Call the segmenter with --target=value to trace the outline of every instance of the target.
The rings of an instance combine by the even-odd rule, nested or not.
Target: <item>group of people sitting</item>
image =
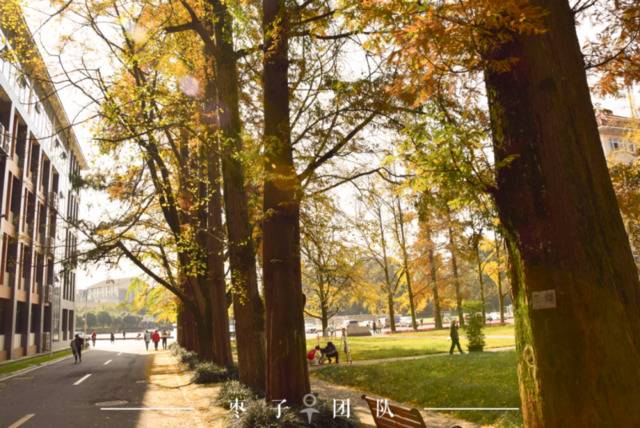
[[[314,366],[323,364],[328,361],[329,365],[335,358],[335,364],[339,363],[339,354],[337,349],[332,342],[327,342],[327,345],[323,348],[319,345],[316,346],[307,353],[307,359],[310,365],[314,365]]]

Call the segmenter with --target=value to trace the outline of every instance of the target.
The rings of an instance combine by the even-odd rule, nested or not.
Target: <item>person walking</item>
[[[162,336],[161,334],[162,343],[162,347],[165,351],[167,349],[167,345],[168,333],[166,329],[164,330],[162,330]]]
[[[143,337],[145,344],[146,349],[148,352],[149,347],[149,343],[151,339],[151,333],[147,330],[145,330],[144,337]]]
[[[376,320],[373,321],[372,330],[372,334],[376,336],[377,328]]]
[[[154,344],[155,351],[159,350],[158,349],[158,345],[160,341],[160,335],[158,331],[159,330],[155,330],[152,335],[152,340]]]
[[[352,360],[350,350],[348,343],[348,337],[346,328],[342,328],[342,339],[341,337],[342,344],[342,348],[345,355],[346,360],[348,364],[352,364]]]
[[[78,361],[78,352],[77,350],[75,338],[71,340],[69,344],[73,355],[74,357],[74,363],[75,365]]]
[[[92,346],[95,348],[96,344],[96,341],[97,335],[95,331],[93,331],[91,335]]]
[[[110,340],[112,344],[115,342],[115,336],[113,332],[111,332],[110,335]]]
[[[76,336],[72,340],[70,344],[74,358],[74,364],[77,363],[81,363],[82,361],[82,349],[84,345],[84,339],[79,336],[79,334],[74,335]]]
[[[450,330],[450,334],[451,342],[452,342],[449,354],[453,354],[454,350],[456,346],[461,354],[464,354],[459,341],[459,337],[457,321],[453,320],[451,323]]]
[[[124,329],[122,332],[122,335],[123,339],[126,339],[126,333]]]

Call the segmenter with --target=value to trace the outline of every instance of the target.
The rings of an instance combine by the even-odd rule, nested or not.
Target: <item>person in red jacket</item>
[[[158,344],[160,340],[160,335],[158,331],[154,329],[154,333],[152,335],[152,340],[154,344],[154,347],[157,352],[158,349]]]

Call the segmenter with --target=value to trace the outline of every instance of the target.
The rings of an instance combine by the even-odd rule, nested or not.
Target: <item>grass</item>
[[[516,356],[514,350],[504,352],[467,354],[460,356],[436,356],[425,359],[360,366],[326,366],[314,372],[313,375],[333,383],[355,387],[373,394],[420,408],[431,407],[520,407],[516,366]],[[495,424],[508,427],[521,426],[521,416],[519,412],[471,411],[452,412],[455,417],[480,424]]]
[[[423,332],[411,332],[388,335],[357,337],[349,337],[349,343],[353,361],[412,356],[448,352],[451,344],[448,329]],[[485,327],[484,332],[486,336],[509,336],[507,337],[489,337],[485,339],[487,348],[515,346],[514,331],[513,325]],[[320,338],[320,345],[324,346],[327,341],[332,341],[342,351],[339,346],[341,338]],[[318,344],[318,339],[308,339],[307,344],[307,350]],[[462,329],[460,333],[462,347],[466,350],[466,338]]]
[[[37,356],[30,358],[4,364],[0,365],[0,375],[4,375],[33,366],[39,365],[46,362],[60,358],[64,357],[71,354],[71,349],[66,349],[64,350],[58,351],[48,354]]]

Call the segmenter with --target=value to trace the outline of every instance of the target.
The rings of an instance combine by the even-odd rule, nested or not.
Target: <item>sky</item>
[[[45,26],[41,26],[51,12],[50,0],[31,0],[25,4],[25,14],[45,60],[50,66],[51,71],[54,77],[60,68],[57,58],[51,54],[57,51],[61,35],[68,31],[73,26],[68,22],[58,19],[52,19]],[[83,289],[94,283],[111,278],[117,278],[140,275],[140,271],[127,261],[121,263],[118,269],[108,269],[102,266],[90,266],[80,267],[77,272],[77,287]],[[97,218],[108,208],[108,201],[105,196],[81,192],[80,218]],[[86,99],[78,92],[70,88],[60,88],[60,96],[70,118],[85,114]],[[92,141],[90,125],[84,124],[75,126],[75,130],[84,152],[90,164],[96,160],[96,148]],[[630,104],[626,97],[616,99],[611,97],[603,99],[594,99],[594,105],[613,110],[617,115],[630,116]],[[89,57],[91,61],[96,61],[92,65],[105,70],[110,67],[109,62],[104,59],[109,57],[96,51]],[[579,35],[582,40],[594,30],[592,26],[588,24],[579,30]],[[345,66],[354,68],[363,56],[353,53],[358,59],[349,58]],[[640,97],[636,89],[634,98],[640,102]],[[73,59],[63,58],[63,61],[73,61]]]

